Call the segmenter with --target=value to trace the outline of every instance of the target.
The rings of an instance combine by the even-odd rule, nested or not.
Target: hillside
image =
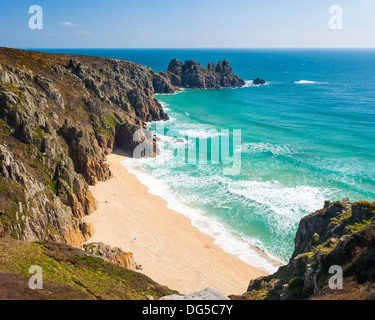
[[[15,240],[9,237],[0,239],[0,299],[25,300],[64,300],[69,299],[92,300],[117,299],[136,300],[144,300],[150,296],[156,299],[169,294],[176,294],[176,292],[159,285],[144,275],[107,262],[100,258],[90,255],[79,249],[49,241],[36,243]],[[30,290],[27,283],[32,275],[28,272],[31,265],[43,266],[43,290]]]

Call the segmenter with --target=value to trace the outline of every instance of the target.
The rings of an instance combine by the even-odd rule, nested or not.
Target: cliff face
[[[361,201],[353,204],[348,200],[331,203],[327,201],[324,208],[302,219],[295,237],[295,249],[288,264],[280,268],[275,274],[250,281],[247,293],[240,297],[231,297],[235,299],[330,299],[373,299],[375,294],[375,203]],[[340,266],[343,271],[343,289],[329,289],[329,280],[336,272],[329,272],[331,266]]]
[[[224,87],[236,87],[244,85],[246,83],[231,71],[232,69],[227,59],[221,61],[216,65],[210,61],[207,68],[205,68],[197,62],[190,60],[183,63],[174,58],[169,64],[167,72],[161,73],[161,75],[169,79],[171,84],[178,87],[202,89],[212,89]]]
[[[98,205],[87,186],[111,178],[111,173],[104,159],[116,147],[131,153],[136,145],[133,139],[133,134],[137,129],[145,127],[147,121],[169,119],[154,96],[155,92],[154,83],[157,82],[161,90],[173,92],[174,88],[166,78],[139,64],[102,58],[64,55],[57,55],[12,49],[0,48],[0,234],[9,234],[18,239],[32,241],[48,239],[75,246],[80,245],[93,235],[93,227],[82,221],[83,217],[93,212]]]

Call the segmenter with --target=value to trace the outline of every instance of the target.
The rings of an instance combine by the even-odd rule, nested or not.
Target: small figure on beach
[[[136,265],[136,269],[139,270],[143,270],[142,265]]]

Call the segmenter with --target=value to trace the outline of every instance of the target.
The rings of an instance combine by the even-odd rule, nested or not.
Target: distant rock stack
[[[159,73],[168,78],[172,85],[185,88],[208,89],[212,89],[224,87],[237,87],[242,86],[246,83],[231,71],[232,69],[227,59],[225,57],[224,61],[220,61],[216,66],[213,62],[209,62],[207,68],[204,67],[196,61],[190,60],[186,61],[183,63],[176,59],[170,61],[167,72]]]

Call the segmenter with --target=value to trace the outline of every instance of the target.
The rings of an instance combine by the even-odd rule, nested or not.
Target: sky
[[[19,48],[330,48],[375,47],[375,0],[214,0],[106,0],[63,0],[19,0],[11,1],[1,0],[0,21],[0,46]],[[30,29],[29,20],[33,15],[28,12],[31,5],[39,5],[43,11],[43,29]],[[342,26],[337,29],[332,28],[332,20],[337,28],[338,23],[335,19],[337,12],[329,13],[329,8],[334,5],[340,6],[342,10]]]

